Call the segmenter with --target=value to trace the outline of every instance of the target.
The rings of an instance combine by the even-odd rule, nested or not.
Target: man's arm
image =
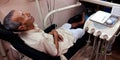
[[[52,35],[53,35],[54,39],[54,43],[56,47],[57,51],[57,56],[59,53],[59,41],[63,41],[63,37],[61,35],[60,36],[56,30],[52,30],[52,31],[48,33]]]

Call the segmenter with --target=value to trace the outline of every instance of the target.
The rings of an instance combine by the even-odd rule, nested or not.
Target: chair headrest
[[[5,29],[5,28],[1,23],[0,21],[0,29]]]

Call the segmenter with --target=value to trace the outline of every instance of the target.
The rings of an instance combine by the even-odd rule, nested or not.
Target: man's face
[[[15,10],[11,19],[12,20],[18,22],[22,23],[21,24],[21,25],[25,25],[27,27],[31,26],[33,24],[34,20],[33,16],[29,15],[31,14],[27,12],[19,11]]]

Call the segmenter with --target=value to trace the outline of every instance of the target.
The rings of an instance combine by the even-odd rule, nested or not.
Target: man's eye
[[[23,15],[22,13],[22,17],[25,17],[24,13]]]
[[[22,12],[22,16],[24,16],[24,14]]]

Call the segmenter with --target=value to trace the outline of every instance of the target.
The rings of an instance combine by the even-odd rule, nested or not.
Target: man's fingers
[[[63,41],[63,37],[59,34],[58,35],[59,41]]]

